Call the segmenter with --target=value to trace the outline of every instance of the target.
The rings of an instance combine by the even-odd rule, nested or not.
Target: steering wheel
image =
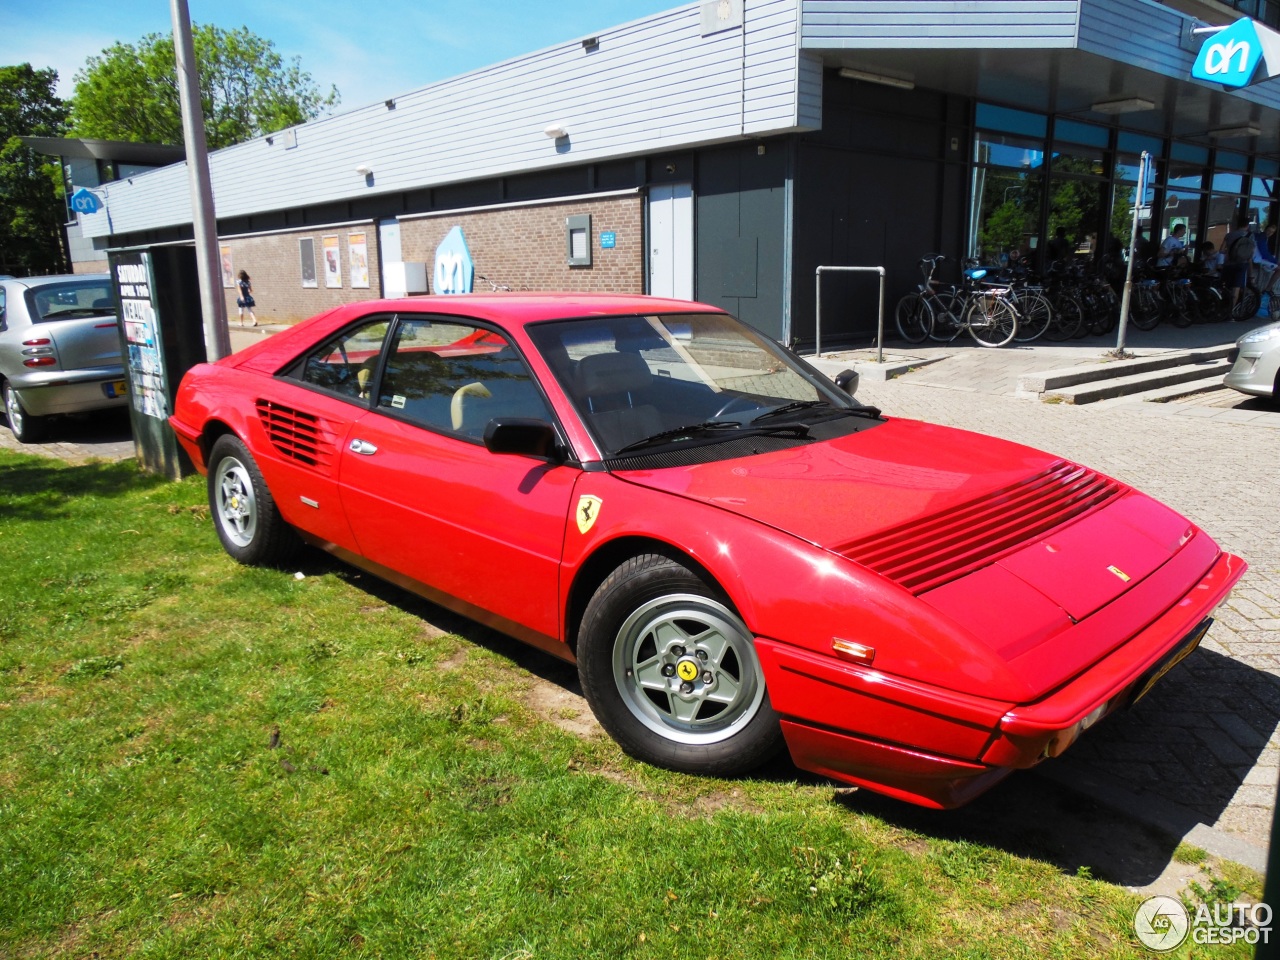
[[[741,409],[758,408],[759,405],[739,394],[735,394],[722,404],[720,408],[710,415],[709,419],[713,420],[718,419],[728,413],[737,405],[741,405]]]

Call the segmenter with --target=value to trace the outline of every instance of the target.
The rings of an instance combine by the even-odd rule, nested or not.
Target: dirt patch
[[[526,704],[530,710],[572,735],[586,739],[605,737],[604,732],[581,693],[539,678],[534,678],[532,686],[526,698]]]

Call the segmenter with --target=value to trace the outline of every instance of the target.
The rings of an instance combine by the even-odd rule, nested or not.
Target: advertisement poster
[[[341,288],[342,282],[339,240],[339,236],[325,236],[322,240],[325,283],[327,288]]]
[[[222,283],[223,288],[231,288],[235,286],[235,280],[231,248],[228,246],[219,246],[220,256]]]
[[[317,288],[317,278],[314,242],[314,238],[304,238],[299,241],[300,245],[300,260],[302,288]]]
[[[131,401],[135,409],[144,415],[165,421],[170,416],[156,309],[152,300],[149,255],[141,253],[128,258],[135,262],[116,262],[115,275],[121,310],[120,318],[128,351],[127,368]]]
[[[348,255],[350,267],[350,287],[355,288],[370,288],[367,249],[367,235],[363,232],[348,234]]]

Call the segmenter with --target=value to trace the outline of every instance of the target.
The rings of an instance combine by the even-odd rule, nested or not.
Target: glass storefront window
[[[1008,135],[979,132],[975,148],[975,163],[1028,170],[1037,169],[1043,166],[1045,158],[1043,141]]]
[[[975,122],[977,127],[1037,137],[1043,140],[1047,134],[1047,116],[1014,109],[980,103],[976,105]]]
[[[1069,143],[1104,148],[1108,146],[1109,132],[1107,128],[1059,118],[1054,122],[1054,139],[1056,144]]]
[[[1240,194],[1243,190],[1243,176],[1236,173],[1214,173],[1211,179],[1212,189],[1215,193],[1226,194]]]
[[[1187,231],[1183,238],[1188,249],[1193,249],[1200,238],[1199,212],[1202,194],[1198,192],[1167,190],[1158,236],[1154,239],[1157,245],[1170,234],[1174,226],[1180,223],[1185,224]]]
[[[1249,207],[1251,215],[1251,220],[1260,224],[1265,224],[1271,221],[1274,208],[1272,198],[1267,190],[1267,186],[1262,177],[1253,177]]]
[[[1039,172],[1028,169],[1014,170],[978,167],[974,171],[972,205],[974,220],[971,239],[971,255],[988,264],[1003,264],[1031,254],[1039,246],[1040,201],[1043,179]]]
[[[1048,216],[1048,236],[1056,238],[1059,227],[1065,229],[1065,236],[1077,257],[1093,257],[1100,247],[1097,232],[1108,197],[1107,183],[1097,181],[1054,176],[1050,181]]]
[[[1072,145],[1065,145],[1056,148],[1051,161],[1052,170],[1056,173],[1067,173],[1099,177],[1105,175],[1105,156],[1103,151]]]

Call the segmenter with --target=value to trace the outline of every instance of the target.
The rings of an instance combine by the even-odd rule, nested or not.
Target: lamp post
[[[220,359],[231,352],[224,297],[221,289],[217,231],[206,140],[200,100],[198,70],[195,58],[187,0],[171,0],[176,67],[192,202],[193,226],[207,355],[209,360]]]

